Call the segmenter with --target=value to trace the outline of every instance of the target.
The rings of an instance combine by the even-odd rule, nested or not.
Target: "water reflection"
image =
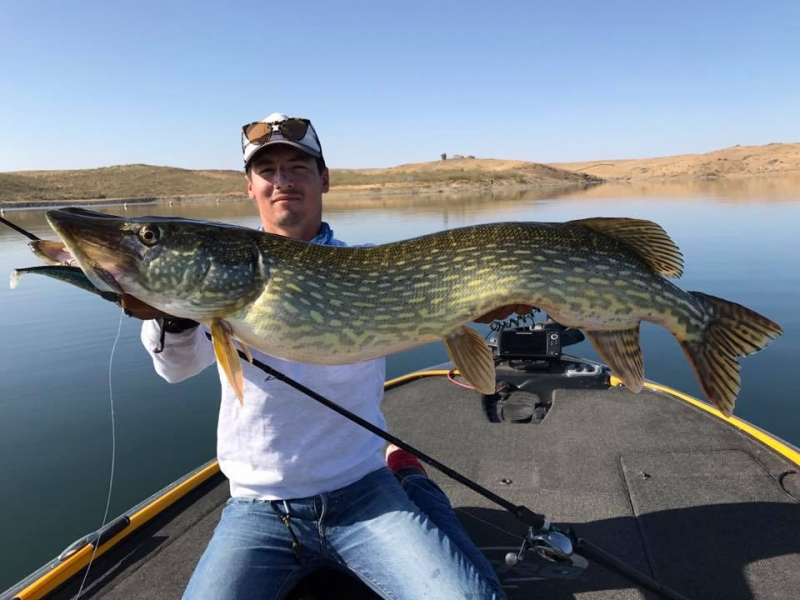
[[[333,191],[324,198],[326,215],[353,212],[392,214],[400,216],[415,215],[440,215],[446,222],[449,215],[487,217],[527,204],[545,205],[564,201],[613,200],[622,203],[639,203],[648,199],[669,199],[674,202],[718,201],[722,203],[795,203],[800,196],[800,174],[775,177],[720,178],[703,180],[677,179],[654,181],[610,182],[592,186],[576,186],[533,188],[488,187],[482,190],[460,188],[428,192],[421,190],[414,193],[381,193]],[[74,206],[86,206],[102,212],[133,216],[160,215],[246,223],[257,218],[252,202],[243,195],[119,204],[89,203],[76,202]],[[3,213],[8,218],[31,231],[49,231],[44,216],[44,209],[35,208],[20,210],[7,208]],[[0,228],[0,236],[11,235],[7,228]]]
[[[0,364],[0,455],[11,458],[0,465],[1,488],[15,490],[15,494],[0,494],[3,538],[0,542],[0,590],[99,524],[105,500],[110,454],[109,377],[117,409],[117,475],[111,513],[120,512],[213,455],[219,383],[214,369],[180,385],[168,385],[156,376],[138,339],[139,325],[105,301],[55,281],[28,275],[15,291],[0,286],[0,330],[4,344]],[[743,386],[736,414],[796,444],[800,444],[800,409],[796,401],[796,366],[800,360],[800,255],[796,223],[800,222],[800,195],[797,178],[641,183],[637,184],[607,184],[587,189],[494,190],[403,196],[328,195],[325,214],[339,237],[351,243],[380,243],[473,223],[506,220],[560,221],[593,216],[628,216],[648,218],[660,223],[680,246],[686,258],[686,273],[679,283],[684,289],[701,291],[743,303],[780,323],[787,333],[765,351],[742,361]],[[240,197],[198,202],[182,202],[96,207],[105,212],[135,216],[155,214],[214,220],[253,226],[259,222],[252,202]],[[699,386],[677,343],[665,330],[647,324],[641,330],[647,377],[701,396]],[[0,274],[37,263],[21,235],[0,225]],[[439,343],[389,358],[389,376],[445,360],[447,356]],[[41,210],[6,211],[4,216],[44,238],[54,239]],[[109,355],[118,327],[122,330],[109,376]],[[587,342],[573,350],[596,357]],[[57,496],[62,510],[55,515],[48,505]],[[73,515],[68,521],[58,517],[60,513]],[[14,551],[24,543],[26,553]]]
[[[679,179],[651,181],[610,182],[587,189],[567,192],[564,197],[583,199],[594,198],[626,200],[648,198],[670,198],[674,200],[694,201],[699,198],[726,203],[754,203],[797,202],[800,188],[800,173],[793,175],[785,175],[778,177],[756,176],[737,178]]]

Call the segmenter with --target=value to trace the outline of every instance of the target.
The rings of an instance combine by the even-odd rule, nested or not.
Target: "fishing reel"
[[[546,522],[544,528],[537,530],[530,527],[519,549],[515,552],[508,552],[504,558],[504,563],[498,570],[498,575],[502,576],[505,584],[541,579],[575,579],[581,576],[588,565],[588,561],[582,556],[575,553],[571,532],[563,533]]]

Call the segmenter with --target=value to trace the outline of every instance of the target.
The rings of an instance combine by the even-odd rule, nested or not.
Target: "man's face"
[[[315,158],[289,145],[277,144],[261,151],[251,163],[250,175],[247,181],[249,197],[257,203],[264,231],[306,241],[309,241],[319,232],[322,216],[322,194],[329,190],[329,174],[327,168],[320,174]]]

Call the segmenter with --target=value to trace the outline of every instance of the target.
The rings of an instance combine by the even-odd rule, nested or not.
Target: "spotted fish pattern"
[[[335,247],[312,244],[234,226],[169,218],[93,219],[85,210],[49,211],[48,219],[89,277],[119,288],[171,314],[207,323],[222,338],[229,336],[269,354],[296,361],[318,364],[339,364],[369,360],[442,339],[463,375],[482,393],[494,392],[493,359],[486,343],[466,325],[496,307],[515,304],[535,305],[563,325],[583,329],[612,371],[633,391],[641,390],[644,378],[638,326],[642,320],[665,327],[677,338],[695,369],[707,396],[725,415],[731,414],[740,387],[738,357],[757,351],[783,332],[777,324],[743,306],[696,292],[686,292],[669,280],[681,276],[684,258],[660,225],[640,219],[595,218],[559,223],[508,222],[457,228],[402,241],[367,247]]]

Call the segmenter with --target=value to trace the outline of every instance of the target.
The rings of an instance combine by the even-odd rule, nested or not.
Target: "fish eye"
[[[138,231],[138,236],[142,243],[148,246],[153,246],[158,242],[159,238],[159,231],[157,228],[146,225]]]

